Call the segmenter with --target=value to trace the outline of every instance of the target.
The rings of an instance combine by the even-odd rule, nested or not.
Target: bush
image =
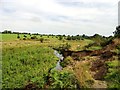
[[[115,32],[113,32],[113,33],[115,37],[119,37],[120,39],[120,26],[117,26]]]
[[[44,39],[45,38],[40,38],[40,42],[43,43]]]
[[[108,72],[106,76],[105,77],[106,82],[107,81],[109,89],[110,88],[120,88],[120,78],[119,65],[118,66],[119,61],[117,60],[113,60],[115,61],[111,61],[107,62],[108,68]]]
[[[72,65],[73,63],[73,59],[69,56],[65,58],[60,64],[63,68],[67,66],[68,65]]]
[[[23,40],[26,40],[26,38],[23,38]]]
[[[67,43],[66,44],[62,44],[56,47],[53,48],[56,49],[56,50],[61,52],[62,51],[66,50],[66,51],[70,49],[71,47],[71,45]]]
[[[31,39],[37,39],[37,37],[36,36],[32,36]]]
[[[20,38],[19,33],[17,37],[19,39]]]
[[[59,38],[59,40],[62,40],[63,38],[64,37],[60,35]]]
[[[53,70],[50,75],[51,79],[50,77],[52,84],[51,82],[50,88],[60,88],[69,89],[67,88],[71,89],[75,89],[78,88],[78,84],[77,80],[76,80],[74,75],[73,74],[69,72],[61,71],[61,72]]]

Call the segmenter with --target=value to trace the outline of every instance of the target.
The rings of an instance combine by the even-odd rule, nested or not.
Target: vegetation
[[[108,68],[108,72],[105,78],[109,83],[108,82],[108,87],[111,88],[120,88],[120,76],[119,67],[118,63],[120,63],[118,60],[113,60],[115,61],[111,61],[107,63],[109,70]]]
[[[47,73],[49,69],[55,67],[57,59],[54,55],[52,49],[45,47],[40,47],[39,45],[37,46],[30,46],[20,47],[16,47],[4,48],[2,52],[3,60],[2,62],[3,66],[2,65],[3,73],[2,71],[3,75],[2,80],[3,81],[2,86],[4,88],[22,88],[30,82],[37,83],[37,87],[38,86],[41,88],[43,88],[45,83],[43,75]]]
[[[113,32],[115,37],[120,37],[120,26],[117,26],[115,32]]]
[[[0,38],[2,35],[2,63],[2,75],[3,73],[2,80],[2,87],[5,88],[26,88],[30,86],[36,88],[63,88],[67,89],[68,88],[72,89],[87,88],[120,88],[120,86],[119,65],[118,65],[120,57],[119,58],[120,52],[120,45],[119,34],[120,36],[119,29],[120,27],[118,26],[115,31],[113,36],[106,37],[98,34],[96,34],[92,36],[88,36],[84,34],[82,35],[69,36],[63,35],[55,35],[51,34],[47,35],[45,34],[33,33],[35,34],[27,33],[14,32],[7,30],[3,31],[0,35]],[[58,51],[62,54],[66,53],[66,57],[64,57],[64,60],[59,64],[63,67],[62,70],[56,70],[55,68],[57,63],[59,59],[54,54],[54,49]],[[104,74],[104,79],[98,78],[95,77],[101,77],[103,72]]]
[[[63,68],[67,66],[68,65],[72,65],[73,64],[73,60],[69,55],[68,57],[64,59],[65,60],[60,63]]]
[[[43,43],[44,38],[40,38],[40,42]]]
[[[74,89],[81,87],[79,85],[78,87],[78,82],[73,74],[69,72],[65,71],[61,71],[61,72],[54,70],[52,70],[50,74],[50,78],[51,82],[50,88],[59,88],[57,89],[61,88],[65,88]]]

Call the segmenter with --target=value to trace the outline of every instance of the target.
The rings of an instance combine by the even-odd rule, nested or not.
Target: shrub
[[[105,79],[108,83],[108,87],[111,88],[120,88],[120,78],[119,67],[118,63],[120,62],[117,60],[113,60],[115,61],[111,61],[107,62],[108,68],[108,72],[106,76],[105,75]]]
[[[17,37],[19,39],[20,38],[19,33]]]
[[[44,39],[45,38],[40,38],[40,42],[43,43]]]
[[[119,37],[120,39],[120,26],[117,26],[115,31],[113,33],[115,37]]]
[[[68,65],[72,65],[73,63],[73,59],[69,56],[65,58],[60,64],[62,67],[66,67]]]
[[[37,37],[36,36],[32,36],[31,39],[37,39]]]
[[[60,88],[69,89],[67,88],[71,89],[75,89],[78,88],[78,82],[75,78],[75,77],[72,73],[65,71],[67,72],[63,71],[59,72],[54,70],[52,71],[50,77],[51,75],[51,80],[52,84],[49,86],[52,88]]]

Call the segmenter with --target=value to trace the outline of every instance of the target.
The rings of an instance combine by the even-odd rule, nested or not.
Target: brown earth
[[[95,81],[93,85],[93,88],[102,88],[100,87],[106,88],[107,86],[106,82],[104,81],[102,80],[104,80],[104,76],[105,76],[108,70],[107,66],[105,62],[109,61],[114,60],[113,57],[113,56],[117,56],[119,60],[119,58],[120,58],[118,54],[112,51],[113,50],[115,50],[117,45],[120,45],[120,39],[114,39],[114,40],[104,47],[102,49],[98,50],[91,51],[87,50],[79,51],[69,51],[71,50],[63,51],[62,53],[64,57],[70,56],[74,59],[73,60],[77,61],[76,60],[80,62],[81,64],[85,61],[85,62],[89,62],[85,60],[83,61],[81,63],[82,58],[85,58],[86,56],[93,57],[98,57],[97,59],[92,61],[93,60],[89,60],[91,61],[91,65],[89,66],[91,66],[89,70],[90,70],[89,72],[92,76]],[[75,69],[78,76],[77,75],[78,79],[80,74],[81,75],[79,72],[82,70],[80,69]]]

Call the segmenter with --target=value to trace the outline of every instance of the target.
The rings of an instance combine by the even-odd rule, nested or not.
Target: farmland
[[[2,44],[2,88],[119,88],[120,86],[118,68],[119,68],[118,63],[119,58],[118,56],[120,52],[120,39],[115,37],[102,37],[98,35],[97,34],[92,37],[78,36],[79,35],[69,37],[69,36],[52,35],[26,34],[18,34],[8,33],[6,34],[0,34]],[[54,49],[61,53],[64,57],[64,60],[60,63],[63,68],[61,71],[55,69],[57,63],[59,59],[55,56],[54,51]]]

